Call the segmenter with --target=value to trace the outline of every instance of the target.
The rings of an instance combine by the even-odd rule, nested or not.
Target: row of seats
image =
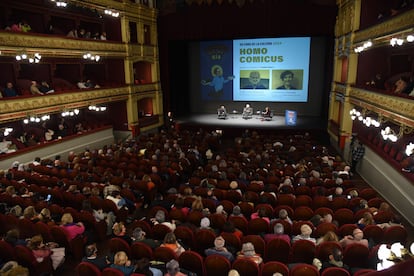
[[[313,258],[317,257],[322,260],[326,260],[328,254],[334,248],[340,248],[339,243],[333,242],[327,242],[315,247],[313,243],[304,240],[294,243],[291,248],[285,241],[278,239],[272,240],[267,246],[264,256],[264,264],[258,265],[251,260],[241,259],[237,259],[231,263],[228,259],[220,255],[212,255],[204,257],[196,251],[188,250],[182,253],[177,257],[175,253],[169,248],[163,247],[159,247],[153,250],[146,244],[139,242],[135,243],[130,246],[123,240],[118,238],[112,238],[109,242],[110,251],[115,252],[122,251],[126,252],[131,259],[148,258],[155,261],[165,263],[172,259],[176,260],[180,263],[180,267],[193,272],[200,276],[207,275],[220,275],[227,276],[230,269],[236,269],[242,275],[272,275],[276,272],[282,273],[282,275],[320,275],[315,266],[311,265]],[[359,245],[353,245],[344,250],[344,262],[354,268],[367,267],[369,260],[376,252],[377,248],[370,251],[366,247]],[[80,263],[77,268],[79,275],[101,275],[95,269],[84,263]],[[350,275],[341,270],[329,270],[321,275]],[[315,274],[300,274],[305,272],[301,269],[309,269]],[[86,274],[86,270],[94,270],[93,274]],[[246,241],[252,241],[254,237],[246,238]],[[104,271],[102,275],[107,275]],[[341,274],[331,274],[335,272]]]

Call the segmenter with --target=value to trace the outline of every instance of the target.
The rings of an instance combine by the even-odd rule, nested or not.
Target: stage
[[[176,124],[183,126],[191,125],[190,126],[226,128],[238,128],[261,129],[299,129],[304,130],[309,129],[321,130],[326,131],[327,123],[325,119],[314,117],[305,117],[297,116],[296,125],[286,125],[285,120],[285,116],[274,116],[269,120],[262,120],[261,115],[255,115],[250,119],[243,119],[241,114],[229,114],[226,119],[218,119],[216,114],[196,114],[184,118],[182,117],[176,119]]]

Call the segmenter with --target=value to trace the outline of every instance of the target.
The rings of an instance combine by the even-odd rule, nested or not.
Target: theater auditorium
[[[414,203],[414,3],[410,0],[117,0],[2,0],[0,6],[0,275],[196,275],[201,276],[254,275],[411,275],[414,270],[414,220],[412,214]]]

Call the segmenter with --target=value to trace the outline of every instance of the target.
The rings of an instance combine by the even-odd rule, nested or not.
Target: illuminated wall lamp
[[[381,134],[383,138],[383,140],[390,140],[391,142],[395,142],[397,141],[399,137],[398,138],[396,134],[388,125],[386,128],[381,130]]]
[[[8,136],[13,130],[13,128],[9,127],[4,127],[6,128],[2,128],[3,134],[3,136]]]
[[[409,142],[411,143],[407,145],[405,150],[405,154],[408,156],[412,155],[414,152],[414,143]],[[413,248],[413,245],[412,246]]]
[[[408,35],[406,39],[408,43],[409,42],[414,42],[414,35]]]

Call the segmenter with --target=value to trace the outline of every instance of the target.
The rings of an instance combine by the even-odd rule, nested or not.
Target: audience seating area
[[[54,241],[66,247],[67,259],[76,264],[71,270],[79,275],[122,275],[112,269],[100,270],[82,261],[85,239],[74,240],[69,243],[60,235],[58,226],[63,213],[71,213],[75,222],[82,221],[101,249],[102,253],[125,251],[131,260],[136,260],[145,257],[155,261],[167,262],[171,259],[176,259],[182,268],[201,276],[216,275],[226,275],[230,269],[237,269],[240,275],[273,275],[276,271],[286,275],[320,275],[316,267],[312,265],[314,257],[324,262],[333,248],[342,248],[338,241],[324,242],[318,245],[309,241],[298,241],[290,244],[282,239],[274,239],[266,244],[262,235],[273,232],[274,223],[281,222],[285,227],[285,233],[292,237],[299,234],[301,225],[309,224],[313,231],[311,237],[318,239],[331,230],[341,238],[352,233],[363,214],[367,212],[373,213],[377,222],[398,221],[398,214],[377,212],[383,199],[356,176],[344,178],[341,185],[346,196],[352,189],[359,195],[351,199],[343,196],[330,198],[338,186],[334,178],[335,171],[343,171],[346,164],[327,145],[322,145],[307,133],[285,133],[264,137],[255,131],[249,136],[225,142],[215,134],[182,130],[143,135],[138,138],[100,149],[70,155],[67,161],[42,160],[40,165],[31,164],[26,171],[13,169],[0,175],[1,189],[11,186],[17,191],[14,195],[4,191],[0,196],[0,202],[6,204],[5,209],[0,215],[0,234],[4,236],[9,229],[18,228],[22,239],[41,234],[45,241]],[[145,231],[147,238],[162,240],[171,229],[161,224],[152,225],[151,220],[159,210],[164,210],[167,221],[174,220],[177,226],[173,231],[186,250],[179,256],[163,247],[152,249],[139,242],[130,244],[121,239],[106,235],[106,221],[97,222],[89,211],[82,210],[84,200],[90,200],[93,209],[114,212],[116,220],[126,222],[128,236],[137,226]],[[370,248],[362,246],[349,246],[343,249],[344,262],[355,270],[362,269],[372,270],[373,257],[378,244],[398,242],[405,244],[408,240],[407,230],[402,224],[384,228],[374,225],[363,227],[364,236],[370,239]],[[262,265],[238,259],[232,263],[220,255],[205,256],[204,250],[214,246],[214,238],[222,234],[227,246],[232,246],[234,252],[240,251],[244,242],[251,242],[263,259]],[[7,211],[16,204],[24,208],[33,205],[38,213],[45,207],[50,210],[56,224],[35,223],[15,216]],[[39,263],[26,261],[22,255],[23,248],[11,248],[1,240],[0,247],[8,250],[9,254],[1,256],[2,261],[15,260],[29,268],[33,275],[39,275]],[[135,209],[118,209],[113,202],[103,197],[104,191],[110,184],[118,186],[122,196],[135,204]],[[311,221],[316,214],[332,214],[333,222],[314,225]],[[208,217],[215,232],[199,229],[201,218]],[[241,232],[241,237],[226,231],[224,226],[230,220]],[[271,223],[262,218],[251,219],[251,214],[264,209]],[[201,197],[205,211],[191,209],[196,197]],[[278,218],[280,209],[285,209],[292,220],[292,224]],[[187,216],[183,209],[173,207],[177,199],[184,197],[184,208],[190,209]],[[349,275],[345,271],[331,269],[321,275]],[[243,215],[239,217],[231,215],[234,206],[239,206]],[[97,195],[83,193],[85,187],[100,191]],[[25,197],[19,194],[25,188],[34,194],[30,197]],[[362,210],[357,210],[361,200],[366,200],[368,207]],[[221,205],[227,214],[217,213],[216,208]],[[306,183],[298,185],[300,177],[306,179]],[[51,203],[42,200],[51,194]],[[209,150],[214,153],[212,158],[205,154]],[[290,179],[291,185],[287,184],[286,179]]]

